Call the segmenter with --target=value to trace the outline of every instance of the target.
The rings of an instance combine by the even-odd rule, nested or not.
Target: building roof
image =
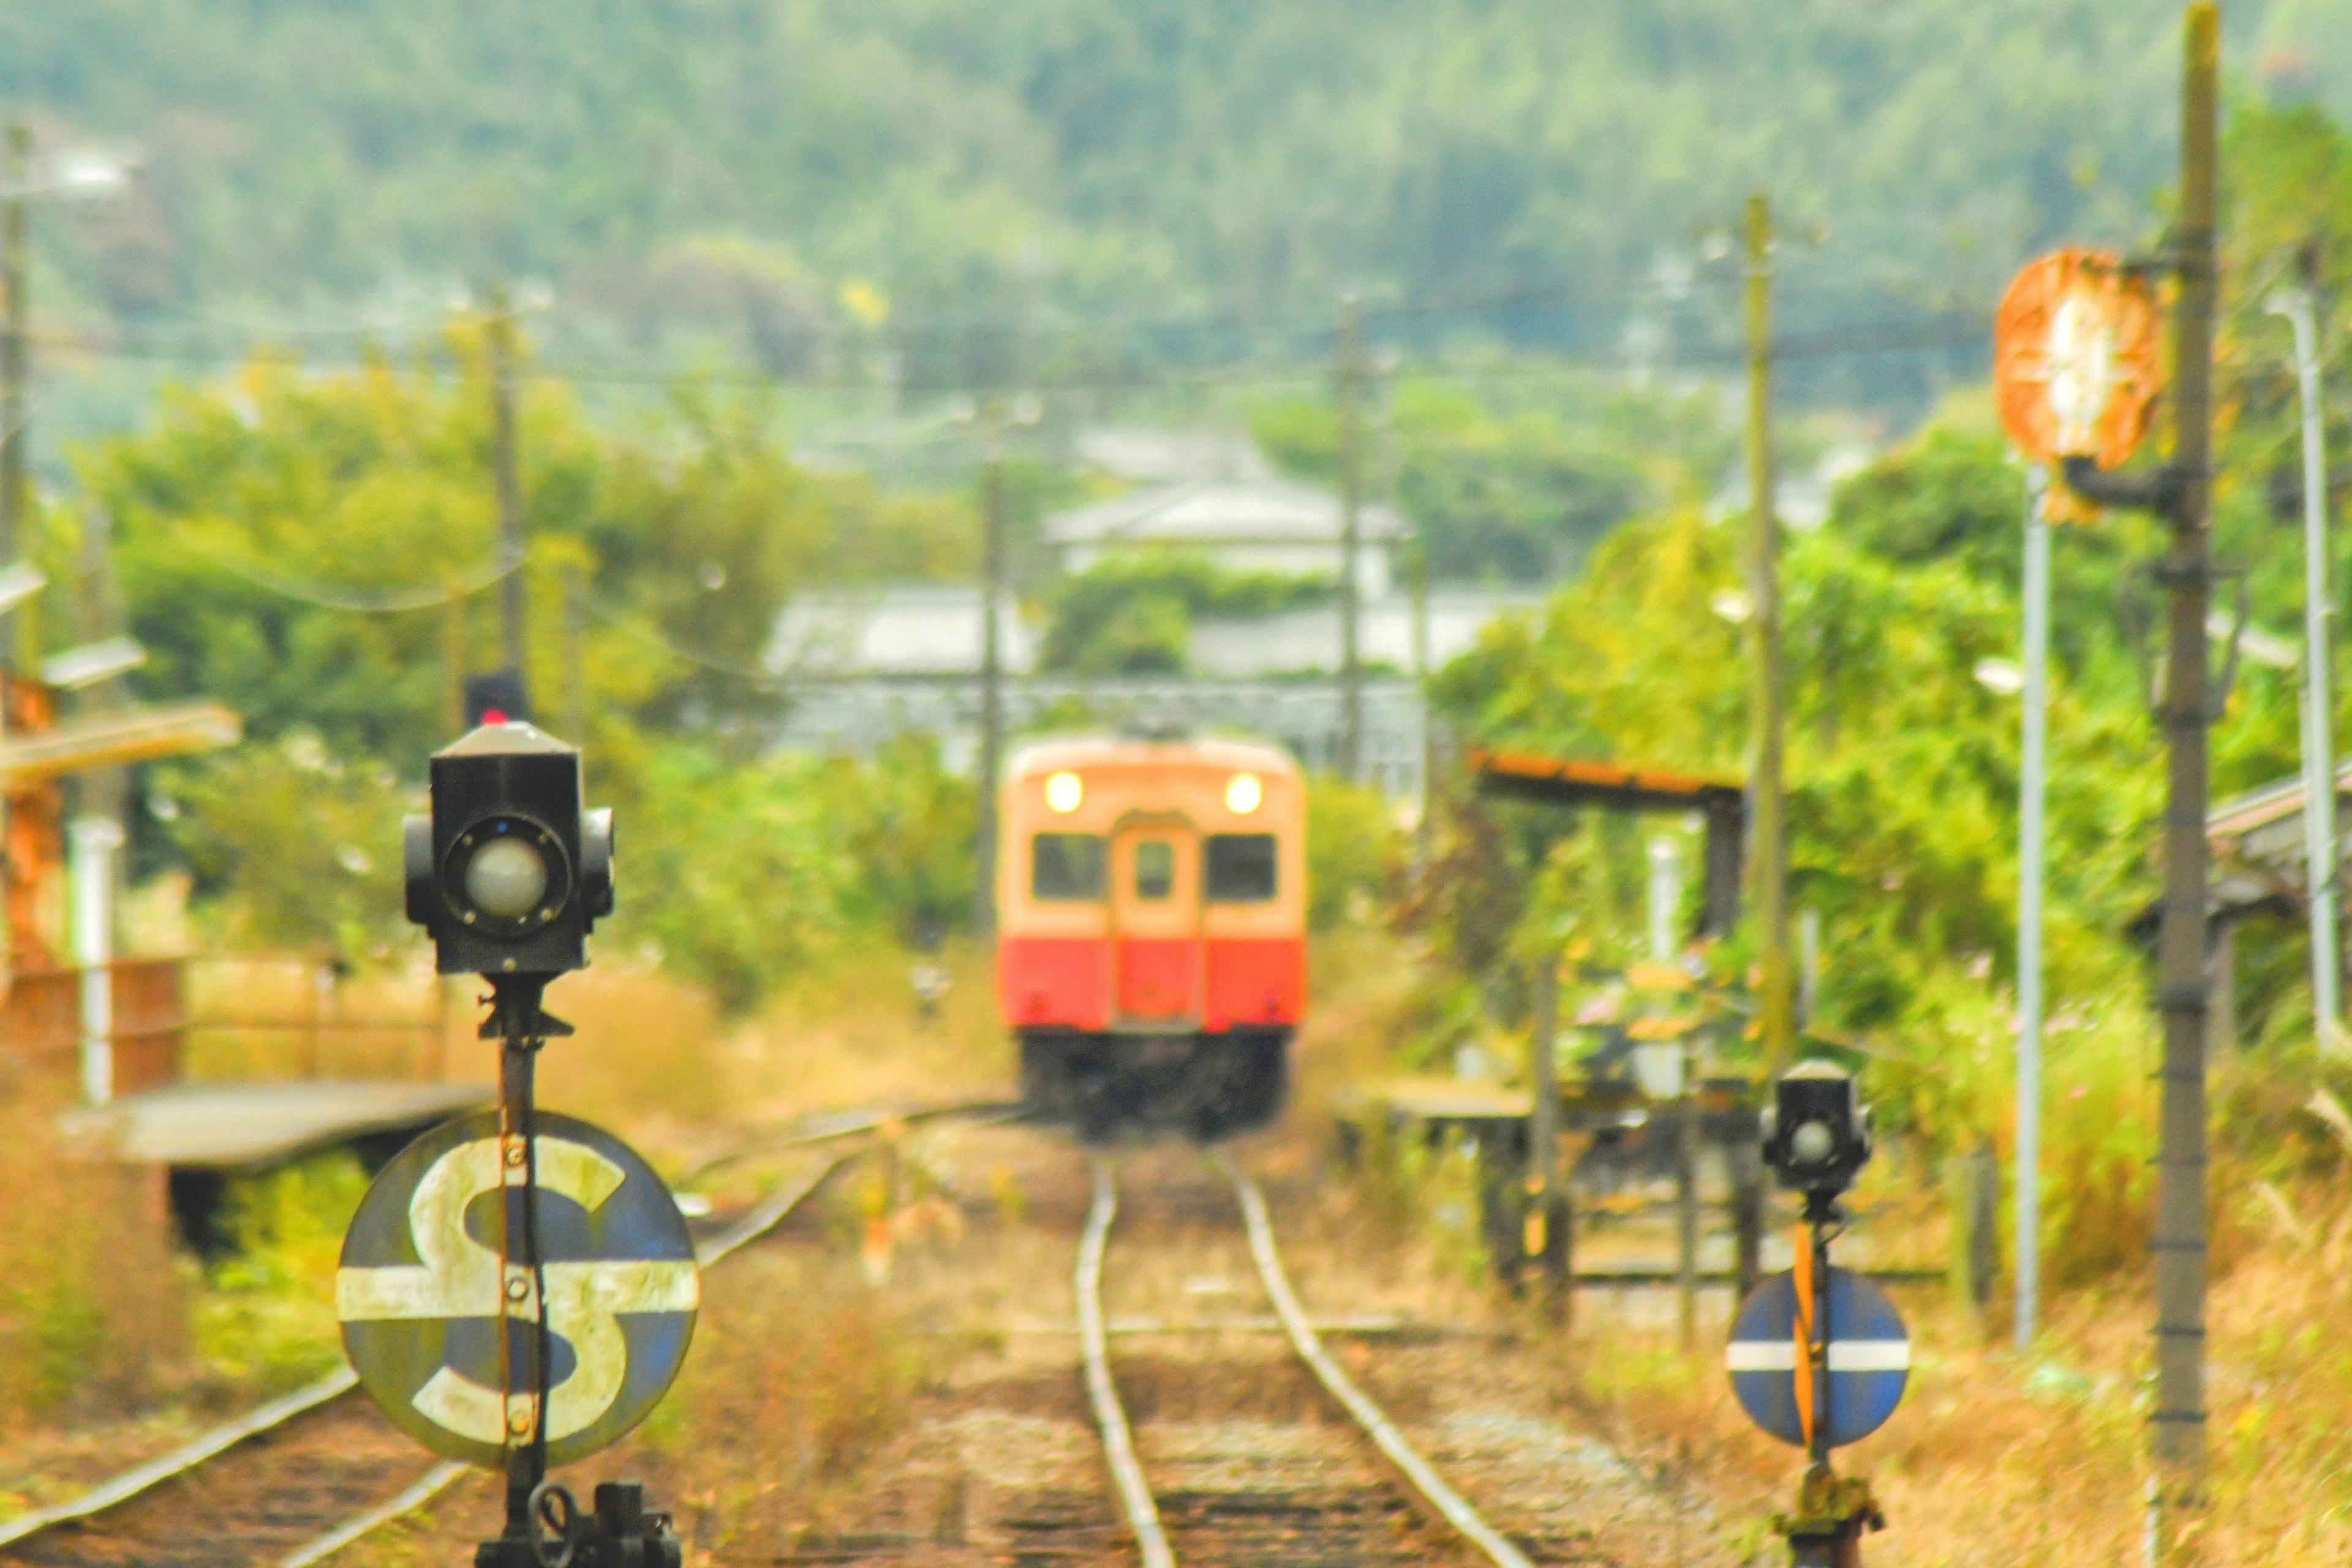
[[[1057,545],[1298,543],[1339,543],[1344,524],[1339,497],[1328,491],[1280,479],[1192,481],[1158,486],[1051,516],[1044,523],[1044,538]],[[1368,543],[1383,543],[1405,537],[1410,532],[1400,514],[1384,505],[1365,505],[1359,510],[1360,537]]]

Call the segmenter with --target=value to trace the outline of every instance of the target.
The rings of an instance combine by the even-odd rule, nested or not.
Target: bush
[[[1402,864],[1402,839],[1391,817],[1388,803],[1377,791],[1326,775],[1310,780],[1307,800],[1308,918],[1311,929],[1327,931],[1343,923],[1369,919],[1392,884]]]

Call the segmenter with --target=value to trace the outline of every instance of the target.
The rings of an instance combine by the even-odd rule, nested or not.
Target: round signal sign
[[[335,1289],[345,1349],[363,1385],[392,1422],[432,1452],[482,1465],[500,1464],[509,1444],[527,1441],[538,1414],[540,1279],[519,1261],[524,1209],[521,1142],[503,1142],[495,1111],[447,1122],[410,1143],[375,1179],[346,1233]],[[681,1367],[698,1310],[698,1279],[691,1240],[669,1191],[644,1160],[611,1134],[573,1118],[539,1111],[531,1127],[538,1190],[536,1215],[549,1349],[545,1420],[549,1462],[561,1466],[602,1449],[632,1429],[656,1404]]]
[[[2104,469],[2120,465],[2146,437],[2162,380],[2158,314],[2147,279],[2109,253],[2072,248],[2042,258],[2021,269],[2005,293],[1996,315],[1994,378],[1997,405],[2004,426],[2021,450],[2038,462],[2089,456]]]

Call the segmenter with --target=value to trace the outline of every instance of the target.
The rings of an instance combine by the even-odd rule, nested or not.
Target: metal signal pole
[[[2038,1317],[2038,1196],[2042,1006],[2042,963],[2048,643],[2050,615],[2051,537],[2047,505],[2048,470],[2037,463],[2028,473],[2023,581],[2024,656],[2020,816],[2020,909],[2018,931],[2014,1279],[2014,1341],[2021,1350],[2032,1344]]]
[[[15,563],[25,553],[24,519],[26,509],[26,384],[29,368],[30,300],[28,247],[31,132],[18,122],[7,128],[5,160],[0,160],[0,183],[9,193],[0,214],[0,566]],[[0,668],[16,668],[18,636],[0,636]],[[26,624],[21,614],[15,625]]]
[[[986,448],[982,476],[983,531],[982,559],[981,734],[977,774],[974,929],[983,938],[994,931],[998,778],[1002,764],[1003,721],[999,622],[1005,572],[1006,496],[1001,428],[996,410],[987,413]]]
[[[1772,232],[1766,196],[1750,196],[1745,215],[1746,277],[1745,305],[1748,364],[1747,456],[1751,498],[1749,552],[1753,676],[1750,869],[1759,923],[1761,984],[1759,1001],[1762,1047],[1769,1071],[1785,1068],[1794,1052],[1783,784],[1785,676],[1777,563],[1779,542],[1770,416],[1771,339],[1770,300]]]
[[[520,564],[524,545],[522,510],[519,486],[516,428],[516,353],[514,308],[503,283],[492,288],[488,336],[493,402],[493,460],[502,558],[510,566],[501,582],[501,649],[504,665],[520,684],[525,681],[525,582]]]
[[[2327,487],[2317,329],[2312,291],[2307,286],[2284,291],[2268,308],[2287,320],[2294,333],[2301,407],[2305,523],[2305,619],[2306,625],[2304,763],[2306,879],[2315,1028],[2322,1053],[2342,1049],[2339,950],[2336,907],[2339,894],[2335,804],[2331,680],[2333,603],[2327,588]]]
[[[1342,527],[1341,573],[1339,584],[1341,687],[1341,727],[1338,773],[1351,783],[1360,777],[1362,741],[1362,702],[1360,640],[1360,469],[1362,367],[1359,303],[1352,293],[1342,297],[1339,323],[1340,416],[1339,458]]]
[[[2205,1029],[2209,1003],[2208,846],[2209,727],[2216,715],[2209,683],[2207,628],[2212,574],[2209,521],[2216,246],[2218,6],[2202,0],[2187,7],[2182,106],[2180,201],[2168,263],[2179,281],[2173,319],[2174,438],[2171,460],[2150,475],[2103,475],[2090,458],[2068,457],[2063,467],[2067,484],[2090,500],[2154,510],[2169,522],[2172,544],[2157,570],[2168,595],[2168,651],[2159,715],[2169,752],[2157,996],[2163,1033],[2154,1266],[2157,1380],[2150,1448],[2157,1473],[2152,1523],[2158,1552],[2169,1557],[2179,1541],[2176,1516],[2200,1504],[2207,1453],[2203,1385],[2208,1213]]]

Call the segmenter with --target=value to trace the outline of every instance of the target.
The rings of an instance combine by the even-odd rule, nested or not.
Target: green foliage
[[[376,955],[414,936],[401,918],[398,816],[415,805],[426,754],[450,737],[457,675],[499,662],[497,529],[487,468],[489,400],[472,335],[457,335],[467,374],[447,385],[376,366],[315,379],[262,363],[231,385],[171,393],[154,426],[85,454],[84,481],[115,520],[116,560],[131,628],[153,655],[132,682],[148,698],[215,697],[243,715],[250,741],[236,752],[158,769],[148,778],[137,863],[184,862],[205,916],[224,941]],[[759,664],[784,597],[811,584],[968,573],[973,531],[961,504],[886,496],[866,479],[803,469],[774,437],[772,407],[685,388],[666,419],[618,437],[593,430],[562,394],[534,384],[522,403],[527,667],[542,721],[560,732],[584,719],[593,791],[622,808],[627,887],[620,931],[648,939],[734,1005],[748,1003],[842,921],[872,921],[908,934],[956,903],[945,889],[969,876],[970,797],[920,747],[844,775],[722,762],[718,739],[769,721],[779,696]]]
[[[905,942],[928,943],[970,924],[975,804],[970,781],[947,773],[930,742],[902,741],[866,761],[787,756],[742,761],[695,742],[669,741],[649,752],[641,780],[649,808],[628,825],[624,863],[628,889],[611,929],[614,942],[658,953],[666,968],[707,988],[722,1007],[735,1011],[755,1005],[792,974],[822,961],[855,931],[878,929]]]
[[[1402,842],[1385,799],[1375,790],[1326,775],[1311,780],[1307,796],[1307,846],[1310,929],[1328,931],[1342,923],[1368,919],[1391,893],[1402,866]]]
[[[489,401],[473,332],[457,333],[467,374],[450,385],[375,365],[353,374],[310,378],[285,365],[255,364],[236,384],[171,393],[152,428],[103,443],[81,462],[87,489],[114,517],[117,563],[132,628],[153,656],[134,684],[152,695],[208,694],[227,702],[264,738],[300,726],[317,731],[333,755],[384,757],[408,777],[448,731],[456,661],[475,671],[499,664],[499,542],[488,470]],[[542,710],[560,716],[578,700],[601,743],[608,728],[758,712],[773,707],[757,668],[782,598],[803,584],[966,571],[971,530],[959,510],[882,497],[867,481],[801,469],[772,436],[772,411],[758,399],[726,402],[688,388],[666,419],[634,438],[594,432],[562,392],[534,382],[521,407],[529,681]],[[566,622],[582,615],[599,632],[575,670]]]
[[[234,944],[263,948],[299,947],[324,941],[347,953],[378,955],[405,936],[398,819],[419,804],[382,763],[348,763],[330,754],[315,732],[298,728],[274,744],[255,744],[169,770],[152,785],[151,808],[168,814],[169,838],[193,874],[195,895],[213,903],[223,937]]]
[[[343,1234],[368,1185],[368,1176],[354,1156],[338,1151],[231,1181],[224,1194],[218,1220],[225,1250],[210,1270],[209,1289],[196,1305],[197,1348],[213,1369],[236,1377],[286,1384],[325,1370],[339,1360],[332,1286]]]
[[[1477,395],[1451,382],[1407,379],[1397,388],[1392,416],[1396,498],[1416,528],[1433,579],[1548,583],[1572,574],[1600,539],[1630,514],[1684,496],[1730,459],[1724,433],[1705,398],[1633,392],[1598,375],[1570,380],[1541,396]],[[1337,471],[1339,414],[1329,403],[1295,397],[1265,404],[1253,413],[1252,433],[1275,461],[1303,476],[1331,483]]]
[[[835,826],[824,818],[813,787],[815,764],[796,758],[735,763],[698,745],[676,743],[655,750],[646,761],[646,796],[660,805],[629,827],[624,865],[633,896],[623,899],[612,930],[616,940],[649,944],[667,967],[709,989],[725,1008],[747,1007],[776,978],[813,961],[839,935],[856,867]]]
[[[932,947],[948,932],[970,928],[975,887],[976,792],[971,780],[945,769],[935,740],[906,736],[886,746],[868,761],[836,759],[826,763],[815,782],[819,810],[844,843],[857,870],[845,900],[847,919],[883,931],[909,946]]]
[[[394,280],[536,273],[560,279],[566,314],[690,345],[723,335],[760,365],[790,372],[862,363],[895,336],[911,372],[1008,373],[1025,356],[1081,362],[1051,331],[1084,331],[1108,305],[1150,313],[1139,353],[1194,354],[1228,340],[1232,328],[1180,318],[1215,301],[1279,342],[1302,316],[1320,326],[1340,281],[1489,300],[1478,324],[1533,339],[1611,342],[1656,254],[1760,187],[1831,237],[1794,280],[1823,293],[1866,284],[1895,299],[1993,286],[2020,255],[2059,236],[2127,229],[2166,170],[2178,7],[2171,0],[2053,0],[2036,7],[1703,0],[1670,7],[1611,0],[1563,16],[1542,0],[1373,0],[1349,7],[941,0],[709,0],[685,10],[467,5],[443,0],[320,5],[85,3],[12,6],[0,20],[0,92],[29,118],[152,150],[144,190],[51,228],[54,270],[124,317],[252,300],[352,299]],[[2298,47],[2339,108],[2352,100],[2338,0],[2277,0],[2231,10],[2232,47]]]
[[[1333,590],[1320,578],[1225,569],[1205,556],[1171,550],[1110,556],[1064,580],[1054,592],[1042,662],[1046,669],[1094,676],[1176,673],[1184,668],[1192,622],[1197,616],[1257,616],[1327,598]]]
[[[1932,431],[1846,487],[1829,528],[1790,539],[1783,558],[1792,898],[1819,911],[1826,933],[1822,1027],[1877,1041],[1950,1033],[1949,1019],[1985,994],[1965,975],[2003,975],[2014,941],[2016,709],[1975,679],[1981,659],[2013,657],[2019,630],[2013,582],[1990,539],[1997,525],[2013,540],[2021,481],[1996,447]],[[1709,606],[1737,582],[1738,530],[1684,513],[1629,526],[1605,542],[1536,631],[1500,629],[1444,677],[1439,696],[1468,734],[1495,742],[1737,780],[1743,774],[1748,683],[1744,638]],[[2051,986],[2059,996],[2105,991],[2129,965],[2121,930],[2155,892],[2144,850],[2161,797],[2144,708],[2124,689],[2061,670],[2052,722]],[[1572,814],[1485,805],[1451,821],[1444,866],[1502,863],[1517,899],[1484,910],[1465,894],[1431,893],[1432,932],[1463,954],[1464,973],[1532,946],[1580,943],[1594,961],[1624,963],[1643,923],[1640,834],[1599,814]],[[1969,1097],[1914,1108],[1938,1137],[1982,1126],[1992,1100]],[[2098,667],[2121,638],[2109,609],[2105,629],[2079,645],[2084,665]],[[1744,941],[1717,953],[1718,963],[1745,963]]]

